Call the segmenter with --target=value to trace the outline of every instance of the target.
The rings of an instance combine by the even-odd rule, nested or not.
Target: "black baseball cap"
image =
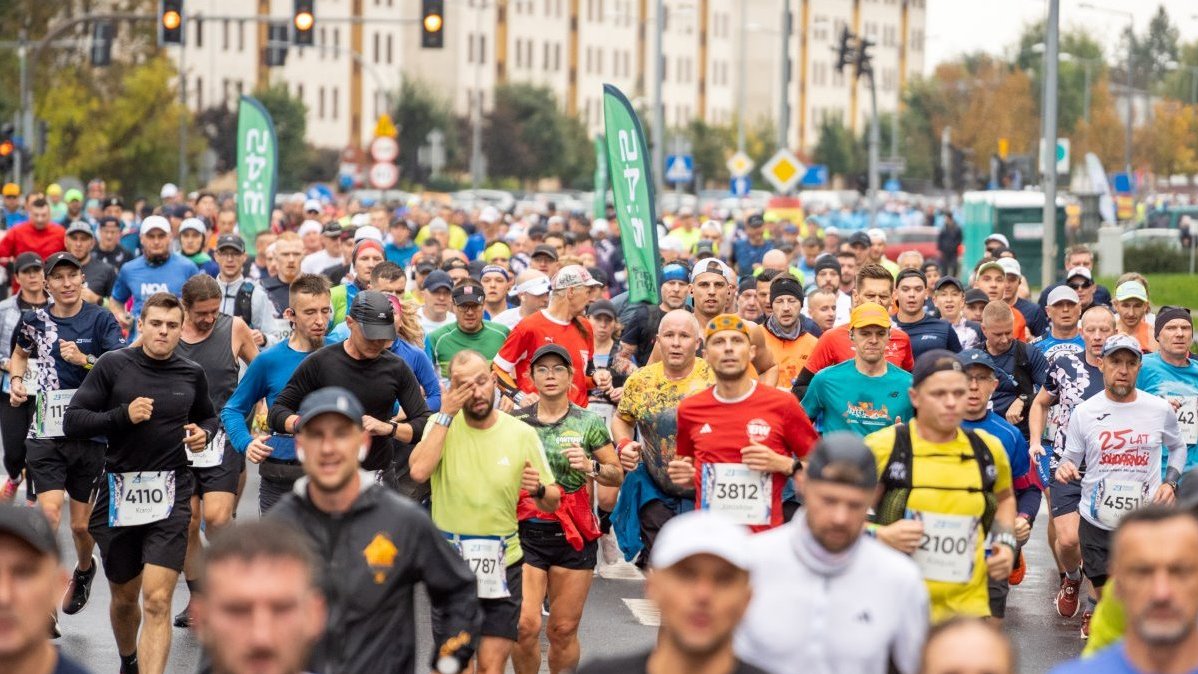
[[[17,256],[14,263],[14,269],[17,273],[34,267],[43,268],[44,266],[42,258],[36,253],[32,252],[25,252]]]
[[[103,208],[116,207],[124,209],[124,204],[122,200],[119,196],[108,196],[101,203]]]
[[[325,387],[308,394],[302,401],[298,411],[299,418],[295,427],[298,432],[305,424],[318,416],[328,413],[335,413],[345,417],[357,425],[361,427],[364,413],[361,403],[354,394],[342,387]]]
[[[446,271],[435,269],[428,273],[422,285],[423,290],[433,291],[443,289],[450,290],[453,286],[453,281]]]
[[[98,227],[102,228],[107,225],[113,224],[119,227],[123,227],[122,222],[117,217],[111,216],[103,216],[98,219]]]
[[[530,257],[535,257],[539,255],[544,255],[550,257],[553,261],[558,261],[558,254],[556,250],[553,246],[547,244],[543,244],[535,247],[533,252]]]
[[[441,269],[446,272],[458,269],[469,269],[469,264],[459,258],[454,257],[447,260],[441,265]]]
[[[826,481],[871,490],[876,487],[878,480],[876,461],[873,453],[859,434],[849,431],[835,431],[824,435],[814,446],[806,461],[805,474],[807,480]]]
[[[588,316],[606,315],[614,319],[617,319],[617,312],[614,305],[610,300],[600,299],[590,304],[586,311]]]
[[[225,248],[232,248],[241,253],[245,253],[245,245],[244,241],[239,235],[233,234],[225,234],[218,237],[216,248],[218,251]]]
[[[752,214],[746,220],[746,227],[753,228],[764,226],[765,222],[764,217],[760,214]]]
[[[896,285],[906,279],[914,277],[921,279],[926,287],[927,281],[926,275],[921,271],[917,269],[906,268],[901,270],[896,277]]]
[[[860,245],[869,248],[872,244],[871,240],[868,234],[862,231],[855,231],[848,237],[847,242],[850,246]]]
[[[358,293],[354,300],[349,314],[361,327],[365,338],[370,340],[395,339],[397,335],[394,324],[394,310],[390,301],[383,293],[375,291],[363,291]]]
[[[332,221],[325,224],[322,230],[323,236],[334,238],[340,237],[342,230],[341,224],[336,221]]]
[[[484,299],[484,292],[481,284],[473,282],[466,282],[454,287],[452,291],[452,299],[455,306],[460,306],[466,304],[482,304]]]
[[[966,305],[981,302],[990,302],[989,297],[983,290],[976,288],[972,288],[965,292],[964,301]]]
[[[934,290],[938,291],[947,286],[951,285],[955,287],[960,291],[964,291],[964,286],[962,282],[954,276],[946,275],[938,279],[934,287]]]
[[[945,349],[933,349],[922,354],[916,359],[912,373],[912,386],[917,387],[927,378],[936,373],[947,371],[964,372],[964,367],[958,355]]]
[[[95,234],[90,224],[82,220],[77,220],[70,223],[66,229],[65,233],[68,237],[72,234],[77,233],[85,233],[94,238]]]
[[[837,275],[841,273],[842,269],[841,265],[835,257],[831,255],[821,255],[816,261],[813,267],[814,274],[818,275],[821,270],[827,269],[836,271]]]
[[[46,260],[44,264],[44,269],[47,276],[51,274],[55,267],[64,264],[72,266],[82,270],[82,265],[78,259],[70,253],[64,251],[50,255]]]
[[[5,533],[13,536],[21,540],[40,553],[53,556],[58,561],[61,557],[60,552],[55,535],[42,511],[38,508],[20,507],[6,504],[0,506],[0,533]]]
[[[565,347],[555,343],[551,343],[540,347],[534,353],[530,361],[530,365],[534,365],[538,361],[544,357],[551,355],[555,355],[559,357],[568,365],[572,365],[573,361],[569,352]]]

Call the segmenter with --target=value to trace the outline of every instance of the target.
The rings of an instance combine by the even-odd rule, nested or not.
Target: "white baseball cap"
[[[1004,247],[1009,248],[1010,246],[1009,241],[1006,236],[1000,233],[993,233],[985,238],[984,243],[987,243],[991,241],[996,241],[1002,244]]]
[[[180,234],[185,231],[195,231],[203,235],[207,233],[207,229],[203,221],[197,218],[186,218],[180,225],[179,230]]]
[[[165,199],[176,197],[179,193],[179,188],[174,184],[168,182],[161,187],[160,194],[160,198]]]
[[[998,260],[999,266],[1003,268],[1004,274],[1009,275],[1022,276],[1020,263],[1016,259],[1007,257],[1003,257]]]
[[[297,231],[298,235],[302,237],[310,233],[323,233],[323,225],[319,222],[315,220],[305,220],[300,226]]]
[[[721,260],[717,258],[707,258],[698,262],[691,272],[690,279],[693,284],[702,273],[718,273],[724,276],[728,283],[731,284],[735,282],[736,278],[735,274],[729,266]]]
[[[315,199],[307,199],[304,204],[303,208],[304,212],[313,211],[320,212],[322,209],[322,205],[320,201]]]
[[[501,215],[498,209],[492,206],[488,206],[483,208],[478,217],[479,221],[492,224],[500,221]]]
[[[1053,306],[1061,302],[1071,302],[1076,304],[1080,304],[1080,298],[1076,291],[1067,285],[1062,284],[1053,289],[1049,294],[1046,302],[1047,306]]]
[[[695,510],[671,518],[660,531],[651,551],[650,562],[652,567],[662,569],[670,567],[692,556],[703,554],[716,556],[743,570],[749,570],[751,558],[749,551],[749,535],[747,529],[734,523],[728,517],[706,510]]]
[[[139,233],[143,235],[155,230],[161,231],[165,233],[169,236],[172,232],[170,224],[164,217],[156,215],[152,215],[145,218],[141,223]]]
[[[371,225],[367,225],[356,228],[354,235],[354,242],[356,243],[363,240],[368,239],[383,243],[383,237],[382,233],[378,228]]]
[[[513,296],[517,296],[522,293],[526,293],[535,296],[542,296],[550,292],[550,280],[548,276],[542,275],[527,280],[517,285],[510,291],[509,295]]]

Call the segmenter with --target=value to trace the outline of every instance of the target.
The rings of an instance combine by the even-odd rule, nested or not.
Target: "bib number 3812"
[[[738,524],[751,525],[770,525],[772,498],[772,483],[770,474],[751,469],[742,464],[717,463],[702,465],[701,508],[722,514]]]
[[[109,526],[114,527],[136,526],[147,524],[165,519],[171,514],[175,500],[176,479],[174,471],[150,471],[142,472],[108,473],[109,497]]]
[[[912,556],[926,580],[953,583],[964,583],[972,580],[977,541],[978,518],[967,516],[951,515],[914,511],[908,517],[924,522],[924,530],[920,543]]]

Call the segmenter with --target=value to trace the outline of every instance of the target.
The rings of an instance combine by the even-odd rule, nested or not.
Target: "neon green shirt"
[[[1126,628],[1126,618],[1124,605],[1114,594],[1114,580],[1110,580],[1104,586],[1102,596],[1095,609],[1090,621],[1090,635],[1082,653],[1083,657],[1089,657],[1101,650],[1123,638]]]
[[[441,459],[431,476],[432,504],[432,520],[441,531],[465,536],[503,536],[507,541],[505,564],[509,567],[524,557],[518,537],[517,507],[525,461],[529,462],[540,474],[541,483],[547,486],[555,485],[554,476],[537,433],[532,427],[501,411],[496,422],[489,428],[481,430],[469,427],[460,411],[454,418],[445,437]],[[435,424],[430,423],[425,426],[425,436]]]

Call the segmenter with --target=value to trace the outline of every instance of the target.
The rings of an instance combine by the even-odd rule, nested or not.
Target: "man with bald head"
[[[613,528],[626,559],[630,560],[642,549],[641,560],[646,560],[661,527],[673,516],[693,508],[695,490],[674,485],[667,474],[667,466],[673,458],[677,431],[676,409],[682,399],[712,386],[715,380],[712,370],[704,360],[696,357],[701,339],[701,329],[696,317],[683,308],[667,312],[659,323],[656,342],[661,359],[634,372],[626,381],[616,414],[612,420],[613,437],[627,475],[621,493],[612,516]],[[633,440],[639,430],[640,442]]]

